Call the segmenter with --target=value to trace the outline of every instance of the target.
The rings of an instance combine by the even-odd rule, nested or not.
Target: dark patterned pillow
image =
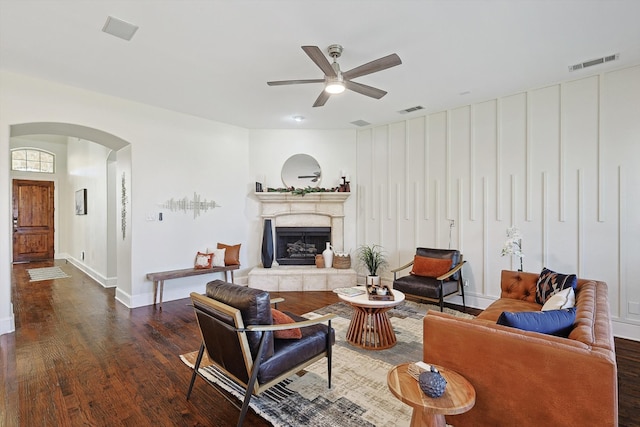
[[[552,296],[558,292],[559,292],[570,287],[575,291],[577,284],[577,278],[575,274],[568,275],[557,273],[546,268],[543,268],[536,285],[536,303],[543,305]]]

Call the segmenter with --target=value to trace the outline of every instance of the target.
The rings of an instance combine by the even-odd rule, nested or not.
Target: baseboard
[[[131,295],[128,294],[122,291],[120,288],[116,288],[115,297],[116,300],[124,305],[128,308],[133,308]]]
[[[618,320],[612,320],[613,333],[615,337],[623,338],[635,341],[640,341],[640,324],[635,324],[629,323]]]
[[[105,288],[115,287],[117,284],[117,278],[108,278],[99,273],[88,266],[81,261],[73,257],[69,256],[66,259],[66,260],[82,271]]]
[[[11,333],[15,331],[15,319],[13,313],[12,313],[10,317],[8,317],[0,319],[0,335]]]

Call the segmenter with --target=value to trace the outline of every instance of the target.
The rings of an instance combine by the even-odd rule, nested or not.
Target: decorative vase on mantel
[[[322,253],[324,260],[325,268],[331,268],[333,263],[333,251],[330,242],[326,242],[326,248]]]
[[[273,261],[274,250],[273,245],[273,241],[271,221],[270,219],[265,219],[264,224],[263,236],[261,252],[261,257],[262,263],[264,268],[271,268]]]

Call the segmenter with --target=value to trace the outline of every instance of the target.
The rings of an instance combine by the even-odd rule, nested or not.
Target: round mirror
[[[282,181],[286,187],[301,188],[311,187],[313,188],[318,187],[321,181],[321,170],[318,162],[311,156],[304,154],[296,154],[287,159],[282,168]]]

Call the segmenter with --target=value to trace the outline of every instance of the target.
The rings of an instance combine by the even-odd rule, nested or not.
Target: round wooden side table
[[[395,367],[389,371],[387,379],[389,390],[399,399],[413,408],[411,427],[446,427],[445,415],[452,415],[464,413],[474,406],[476,395],[474,387],[461,375],[454,371],[434,365],[447,381],[444,394],[437,398],[430,398],[420,389],[418,381],[407,372],[409,362]]]

